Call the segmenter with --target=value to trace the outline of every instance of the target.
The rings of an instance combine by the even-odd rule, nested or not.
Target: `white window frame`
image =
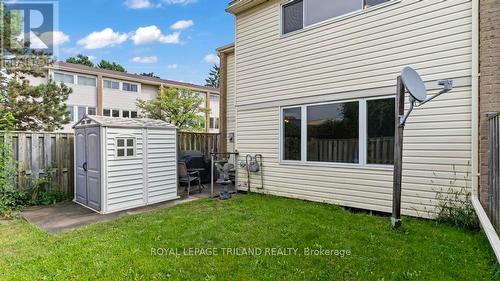
[[[136,137],[132,136],[118,136],[116,137],[115,138],[115,158],[118,159],[128,159],[137,158],[137,142]],[[122,140],[123,138],[125,146],[122,147],[118,147],[118,140]],[[118,150],[120,149],[124,149],[125,156],[118,156]],[[133,154],[132,156],[126,155],[127,153],[127,149],[131,149],[132,148],[133,150]],[[133,146],[128,146],[127,144],[127,140],[129,140],[132,139],[133,141]]]
[[[385,7],[402,1],[400,0],[396,0],[388,1],[385,3],[380,4],[366,8],[364,6],[364,0],[360,0],[362,8],[358,10],[345,14],[316,23],[310,25],[306,25],[305,19],[306,11],[306,6],[305,2],[309,0],[304,0],[303,9],[303,26],[302,28],[288,33],[284,33],[283,27],[283,9],[286,5],[299,0],[291,0],[283,2],[279,6],[279,18],[280,20],[279,27],[280,25],[279,32],[280,37],[285,37],[310,29],[327,24],[333,22],[342,20],[348,18],[373,10]]]
[[[87,87],[95,87],[93,88],[97,87],[97,78],[94,76],[87,75],[81,74],[77,74],[75,75],[76,77],[75,82],[76,80],[76,85]],[[95,83],[95,85],[85,85],[79,84],[80,75],[82,77],[94,79]]]
[[[279,127],[279,146],[280,164],[285,164],[317,166],[340,167],[346,167],[369,168],[389,170],[393,170],[393,165],[375,164],[367,164],[367,157],[368,128],[367,123],[367,101],[381,99],[395,98],[395,95],[385,95],[381,96],[369,97],[364,98],[333,101],[317,103],[313,103],[293,105],[279,107]],[[359,159],[359,163],[328,162],[310,161],[307,160],[307,108],[312,106],[343,103],[347,103],[348,102],[358,102],[359,110],[359,144],[358,151]],[[290,109],[293,108],[301,108],[301,160],[285,160],[284,157],[283,138],[284,134],[283,129],[284,115],[283,113],[285,109]]]

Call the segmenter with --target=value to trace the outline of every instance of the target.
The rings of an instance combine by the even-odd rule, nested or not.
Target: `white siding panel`
[[[131,208],[141,206],[145,204],[143,196],[143,162],[142,158],[143,152],[143,142],[142,129],[130,129],[108,128],[106,137],[107,167],[107,199],[108,213],[126,208]],[[136,155],[133,157],[118,158],[115,156],[116,146],[115,137],[133,137],[136,141]]]
[[[299,97],[326,94],[332,91],[332,86],[338,92],[350,91],[391,86],[403,66],[409,65],[417,69],[426,81],[442,79],[445,72],[448,78],[471,76],[471,2],[466,0],[441,1],[437,0],[420,1],[406,0],[378,9],[369,10],[349,18],[332,22],[282,37],[280,35],[279,5],[281,1],[274,0],[268,2],[237,17],[236,47],[237,59],[237,106]]]
[[[277,195],[381,211],[390,212],[392,204],[392,167],[383,168],[374,166],[352,166],[308,163],[304,164],[285,164],[279,162],[279,107],[264,107],[256,109],[238,109],[237,127],[238,133],[237,147],[242,155],[260,153],[264,155],[264,192]],[[433,217],[437,194],[470,187],[471,130],[470,113],[470,87],[458,87],[452,94],[438,98],[432,105],[417,108],[409,121],[405,131],[402,205],[404,214],[427,217]],[[446,108],[448,118],[442,119],[431,114],[435,111],[442,111]],[[244,184],[246,177],[245,171],[240,170],[240,189],[247,190]],[[260,177],[253,175],[250,182],[254,188],[260,184]],[[433,117],[426,119],[428,123],[423,123],[419,118],[428,118],[425,116]],[[252,191],[261,192],[257,188]]]
[[[173,199],[177,197],[177,158],[176,154],[177,150],[176,145],[176,130],[163,130],[147,129],[147,136],[150,141],[148,145],[148,170],[148,202],[149,204]]]

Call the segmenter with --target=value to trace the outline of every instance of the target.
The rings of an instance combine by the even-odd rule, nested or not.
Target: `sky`
[[[116,62],[124,66],[129,73],[153,72],[162,78],[199,84],[203,84],[211,68],[218,60],[215,49],[234,41],[234,17],[224,11],[229,1],[225,0],[58,0],[59,27],[54,36],[58,49],[58,59],[63,60],[81,53],[92,58],[95,63],[103,59]]]

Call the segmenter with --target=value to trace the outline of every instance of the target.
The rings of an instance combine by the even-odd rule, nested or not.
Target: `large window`
[[[395,103],[394,98],[361,99],[353,101],[305,105],[283,108],[281,114],[281,159],[285,161],[338,163],[364,165],[393,165],[393,160],[395,121]]]
[[[296,161],[301,160],[301,136],[302,128],[301,130],[302,119],[301,115],[302,110],[301,107],[297,107],[293,108],[289,108],[283,109],[283,127],[282,148],[283,160],[292,160]]]
[[[285,34],[301,29],[307,26],[313,25],[327,20],[337,18],[377,5],[387,2],[392,0],[297,0],[284,4],[282,7],[282,33]]]
[[[315,162],[359,163],[359,102],[348,102],[346,103],[340,103],[311,106],[307,106],[307,160]]]
[[[59,83],[70,84],[74,84],[74,79],[75,79],[74,75],[65,73],[55,72],[53,75],[54,81]]]
[[[77,79],[79,85],[90,86],[96,87],[96,78],[92,77],[90,77],[78,75],[77,77],[78,81]]]
[[[392,165],[394,162],[394,145],[395,123],[395,99],[391,98],[387,99],[368,100],[367,103],[367,164],[387,164]]]

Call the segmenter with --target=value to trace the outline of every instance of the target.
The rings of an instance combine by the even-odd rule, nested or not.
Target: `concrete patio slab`
[[[26,209],[20,213],[22,217],[46,231],[51,233],[62,232],[70,230],[97,222],[107,221],[134,214],[138,214],[154,210],[166,208],[204,198],[206,196],[192,196],[190,197],[156,204],[104,215],[100,214],[73,202],[68,202],[60,203],[50,206],[35,207]]]

